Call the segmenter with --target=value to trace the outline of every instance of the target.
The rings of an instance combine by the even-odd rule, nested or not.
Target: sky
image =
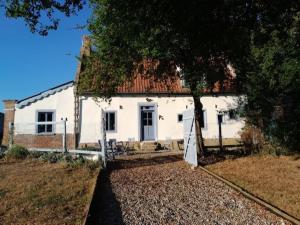
[[[79,12],[77,16],[69,17],[62,17],[58,30],[49,32],[48,36],[44,37],[36,33],[32,34],[29,30],[24,21],[20,19],[16,20],[6,18],[2,10],[0,13],[0,104],[0,112],[3,111],[3,99],[14,99],[19,100],[25,98],[74,79],[77,67],[79,53],[82,41],[82,36],[89,33],[87,30],[73,29],[78,25],[86,24],[87,19],[91,16],[91,10],[87,5],[83,10]]]

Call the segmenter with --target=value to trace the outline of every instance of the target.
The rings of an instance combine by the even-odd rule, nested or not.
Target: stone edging
[[[226,179],[212,172],[201,166],[199,166],[200,169],[217,179],[221,181],[232,188],[240,193],[249,199],[266,208],[273,213],[289,221],[294,224],[299,225],[300,225],[300,220],[292,216],[280,209],[255,196],[244,189],[240,187]]]

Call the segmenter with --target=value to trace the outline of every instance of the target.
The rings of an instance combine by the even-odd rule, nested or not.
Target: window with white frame
[[[116,112],[105,112],[105,123],[106,121],[105,127],[106,131],[110,131],[112,132],[116,131]]]
[[[39,134],[47,134],[54,133],[54,121],[55,113],[50,111],[40,111],[42,112],[37,112],[37,125],[36,132]]]

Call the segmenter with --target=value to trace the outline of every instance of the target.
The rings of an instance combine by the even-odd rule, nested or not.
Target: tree
[[[255,27],[252,31],[252,35],[250,53],[244,60],[244,65],[237,66],[241,70],[240,77],[243,89],[247,96],[246,114],[251,123],[259,127],[265,135],[272,143],[279,144],[295,151],[300,148],[299,137],[300,139],[300,104],[299,100],[300,86],[300,1],[280,1],[270,2],[266,1],[256,9],[258,17]]]
[[[189,86],[194,100],[197,137],[200,156],[204,155],[204,145],[200,127],[202,104],[200,100],[205,88],[211,90],[213,85],[217,81],[222,81],[226,78],[227,70],[227,65],[241,57],[247,49],[243,43],[248,43],[249,35],[247,27],[251,21],[251,1],[243,0],[234,1],[210,0],[203,1],[193,0],[187,2],[181,1],[159,0],[148,1],[144,0],[92,0],[94,11],[89,28],[92,35],[93,51],[89,65],[85,67],[88,79],[94,79],[96,74],[98,85],[99,95],[111,96],[119,85],[132,77],[135,70],[143,71],[144,75],[155,76],[164,80],[177,75],[175,68],[180,67],[182,71],[181,75]],[[153,63],[146,68],[140,63],[145,59]]]
[[[82,9],[85,2],[84,0],[66,0],[62,1],[56,0],[0,0],[0,7],[3,7],[5,10],[6,16],[10,18],[20,18],[24,19],[26,23],[29,27],[31,32],[37,32],[41,35],[47,35],[49,30],[56,30],[59,24],[58,11],[68,17],[75,14]]]

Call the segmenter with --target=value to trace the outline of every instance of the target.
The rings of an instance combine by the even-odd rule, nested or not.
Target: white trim
[[[52,110],[38,110],[40,109],[36,110],[35,121],[35,134],[38,135],[54,135],[56,132],[56,110],[50,109]],[[50,121],[40,122],[38,121],[38,117],[39,113],[52,113],[52,121],[48,122]],[[45,126],[45,132],[38,133],[38,125],[52,125],[52,132],[47,132]]]
[[[30,104],[42,99],[50,96],[56,94],[56,93],[66,89],[70,87],[73,87],[73,82],[70,82],[66,84],[49,90],[41,93],[35,96],[29,98],[25,100],[19,102],[14,106],[19,109],[26,106],[30,105]]]
[[[118,125],[117,118],[117,111],[115,110],[104,110],[105,122],[106,123],[106,113],[114,113],[115,121],[115,125],[114,130],[106,130],[106,125],[105,123],[104,126],[106,133],[117,133],[117,129],[118,131],[117,126]]]
[[[207,109],[204,108],[202,109],[203,113],[203,117],[204,127],[201,127],[202,130],[208,130],[207,115]]]
[[[154,108],[154,114],[152,122],[153,122],[154,128],[154,140],[149,140],[149,142],[154,141],[158,141],[158,107],[158,103],[156,102],[139,102],[137,103],[138,121],[138,140],[144,142],[148,142],[144,140],[142,140],[141,127],[141,122],[142,124],[141,117],[141,107],[146,106],[153,106]]]

